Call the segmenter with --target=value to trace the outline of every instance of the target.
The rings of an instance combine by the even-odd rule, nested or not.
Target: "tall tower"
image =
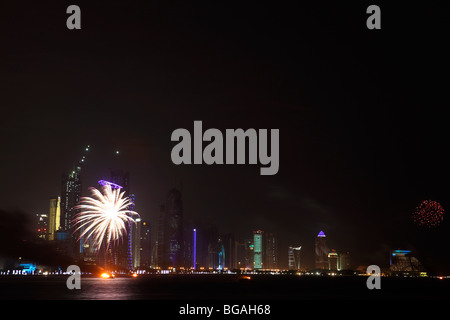
[[[225,234],[220,234],[219,237],[220,242],[223,244],[224,250],[224,267],[231,270],[236,268],[236,243],[234,233],[227,233]]]
[[[315,240],[315,268],[318,269],[328,269],[329,265],[328,264],[328,256],[329,250],[326,243],[326,236],[323,231],[320,231]]]
[[[328,255],[329,270],[333,271],[337,271],[339,266],[338,264],[339,256],[337,252],[333,249],[332,249],[330,253]]]
[[[132,224],[133,238],[132,246],[133,252],[132,256],[133,258],[133,268],[139,268],[141,264],[141,222],[142,224],[141,218],[135,218],[136,224]]]
[[[71,171],[63,173],[62,180],[62,186],[61,213],[61,225],[62,229],[66,230],[70,230],[71,226],[71,221],[74,217],[77,211],[73,208],[78,204],[81,194],[81,165],[75,165]]]
[[[150,223],[147,221],[143,221],[141,222],[140,251],[140,266],[146,268],[152,266],[154,266],[154,261],[152,261],[152,250],[151,227]]]
[[[61,199],[58,195],[58,197],[52,198],[50,199],[49,214],[48,236],[48,240],[53,240],[57,239],[55,234],[60,228],[60,205]]]
[[[263,235],[264,231],[258,230],[253,232],[253,237],[254,251],[253,249],[254,255],[254,262],[253,260],[254,265],[253,268],[256,269],[262,269],[263,267]]]
[[[137,217],[135,223],[128,221],[127,230],[128,231],[127,238],[127,270],[131,270],[139,266],[140,262],[140,251],[139,253],[140,245],[140,225],[141,219]],[[129,210],[134,211],[135,203],[135,195],[130,193],[129,197],[132,202],[131,207],[130,205]]]
[[[289,246],[288,251],[288,262],[289,270],[300,270],[300,256],[301,246],[297,247]]]
[[[48,240],[48,229],[49,217],[48,213],[43,213],[45,214],[36,214],[37,222],[37,232],[38,238],[46,240]]]
[[[140,260],[141,238],[141,218],[139,217],[135,219],[135,224],[129,221],[128,226],[130,232],[128,236],[128,254],[129,264],[128,269],[137,269],[140,265]],[[130,197],[132,204],[129,209],[130,210],[135,211],[135,195],[130,193]]]
[[[278,238],[276,234],[272,233],[265,233],[264,237],[265,239],[265,261],[264,268],[267,269],[278,269],[279,260],[278,251],[279,246],[278,243]]]
[[[175,188],[170,190],[167,196],[165,203],[161,208],[158,230],[158,235],[157,239],[158,243],[158,264],[162,269],[171,268],[180,268],[184,263],[182,254],[183,232],[183,216],[181,192]]]
[[[62,178],[61,203],[61,229],[67,231],[73,232],[72,220],[79,211],[73,207],[77,206],[80,200],[82,187],[81,180],[81,171],[86,159],[86,154],[90,149],[89,144],[84,150],[83,154],[79,161],[73,165],[72,170],[63,173]],[[72,244],[73,252],[77,258],[83,254],[83,240],[77,242],[78,239],[82,230],[78,230],[72,234]]]
[[[340,254],[339,255],[339,269],[337,270],[349,270],[351,269],[350,258],[350,254],[349,252],[345,252]]]

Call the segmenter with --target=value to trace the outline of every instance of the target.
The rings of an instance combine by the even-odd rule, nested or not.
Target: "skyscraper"
[[[136,260],[135,253],[136,255],[135,246],[136,242],[138,243],[140,239],[136,239],[137,228],[138,222],[134,223],[130,221],[128,221],[127,226],[127,241],[123,243],[126,245],[126,250],[127,254],[126,258],[127,264],[127,268],[128,270],[132,270],[135,266],[135,258]],[[135,203],[135,195],[130,193],[129,197],[132,203],[129,207],[128,209],[132,211],[134,211]],[[139,219],[139,223],[140,222],[140,218],[135,219]]]
[[[79,203],[81,195],[81,165],[77,164],[70,172],[63,173],[62,180],[61,205],[61,228],[65,230],[70,230],[72,226],[71,222],[75,215],[77,211],[74,207]]]
[[[333,249],[328,254],[328,269],[332,271],[337,271],[338,269],[338,261],[339,257],[337,252]]]
[[[249,269],[253,269],[254,267],[254,246],[253,239],[246,239],[244,240],[245,248],[245,264],[244,268]]]
[[[132,241],[132,248],[133,252],[132,256],[133,260],[133,268],[139,268],[141,264],[141,218],[135,218],[136,224],[132,224],[132,235],[133,233]]]
[[[315,268],[318,269],[328,269],[329,265],[328,264],[328,256],[329,250],[326,243],[326,236],[323,231],[320,231],[315,240]]]
[[[197,249],[196,262],[199,267],[216,269],[218,266],[218,243],[219,235],[218,228],[213,225],[201,225],[196,227],[196,235],[197,239],[196,244]]]
[[[184,263],[182,254],[183,232],[183,216],[181,192],[175,188],[170,190],[167,196],[165,203],[161,208],[158,230],[158,235],[157,239],[158,243],[158,264],[162,269],[171,268],[180,268]]]
[[[253,249],[254,255],[254,259],[253,264],[254,262],[253,268],[256,269],[262,269],[263,267],[263,233],[265,233],[261,230],[258,230],[253,232],[253,237],[254,251]]]
[[[147,221],[142,221],[141,225],[141,229],[140,252],[140,266],[146,268],[152,267],[154,263],[152,260],[152,249],[151,230],[151,226],[149,222]]]
[[[36,214],[37,222],[37,232],[38,238],[46,240],[48,239],[48,231],[47,233],[48,228],[49,218],[48,213],[44,213],[46,214]]]
[[[183,225],[183,230],[182,232],[183,236],[181,257],[182,257],[181,265],[186,269],[194,268],[196,263],[193,261],[197,262],[197,256],[195,257],[193,256],[197,254],[196,248],[197,246],[197,230],[191,222],[192,221],[185,222],[184,220]]]
[[[84,150],[81,159],[73,165],[72,170],[63,173],[62,178],[61,201],[61,229],[65,231],[69,231],[71,235],[71,239],[67,241],[72,244],[70,246],[72,252],[67,252],[78,259],[83,257],[84,245],[83,239],[78,240],[83,229],[77,230],[78,231],[73,230],[72,221],[79,210],[74,208],[80,202],[82,186],[81,181],[81,172],[86,158],[85,154],[89,151],[90,147],[89,144]]]
[[[70,172],[63,173],[62,178],[61,207],[61,229],[71,232],[71,236],[69,250],[68,254],[73,256],[78,259],[82,258],[84,247],[82,238],[78,243],[78,240],[82,232],[82,230],[75,231],[72,225],[72,221],[79,210],[74,208],[79,204],[81,196],[81,164],[76,164]]]
[[[265,233],[264,238],[265,236],[265,257],[264,268],[267,269],[278,269],[279,265],[279,260],[278,251],[279,247],[278,242],[278,238],[276,234],[272,233],[268,232],[270,233]]]
[[[225,266],[225,262],[226,256],[224,244],[222,239],[219,238],[217,249],[218,257],[218,264],[217,269],[220,270],[224,270]]]
[[[289,270],[300,270],[300,256],[301,246],[297,247],[289,246],[288,251],[288,264]]]
[[[240,269],[252,269],[253,267],[253,262],[254,256],[253,249],[254,251],[253,239],[246,239],[241,242],[237,241],[235,243],[235,255],[236,259],[235,264],[235,268]]]
[[[49,213],[48,234],[48,240],[52,241],[56,239],[56,234],[55,234],[60,228],[60,205],[61,199],[58,195],[58,197],[52,198],[50,200]]]
[[[343,253],[339,254],[339,270],[349,270],[351,269],[350,258],[350,253],[348,252]]]
[[[245,242],[236,242],[236,268],[241,269],[246,268],[246,258],[247,254],[246,253],[247,251]]]
[[[236,252],[236,243],[234,233],[228,233],[224,234],[220,234],[219,237],[219,242],[223,245],[224,251],[224,263],[223,267],[231,270],[237,268],[237,264],[236,259],[237,261]]]
[[[207,250],[208,266],[209,269],[217,269],[219,264],[218,257],[218,243],[216,238],[215,241],[210,242],[209,241]]]

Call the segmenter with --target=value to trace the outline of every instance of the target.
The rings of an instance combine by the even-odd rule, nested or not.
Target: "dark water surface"
[[[250,280],[234,275],[142,275],[137,278],[127,277],[117,277],[113,279],[104,279],[92,277],[81,277],[81,290],[69,290],[66,285],[67,276],[22,276],[0,277],[0,299],[25,300],[42,299],[47,300],[59,299],[66,300],[78,299],[85,300],[261,300],[322,299],[450,299],[450,279],[410,278],[381,278],[381,290],[369,290],[366,285],[366,277],[334,277],[276,276],[252,275]]]

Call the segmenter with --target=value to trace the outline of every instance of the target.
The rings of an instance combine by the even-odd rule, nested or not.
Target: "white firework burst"
[[[99,250],[104,240],[108,246],[111,241],[116,241],[120,239],[126,231],[126,224],[130,222],[136,223],[133,217],[135,215],[140,216],[136,212],[129,210],[133,203],[130,198],[124,196],[124,192],[120,192],[121,189],[112,189],[110,185],[105,185],[103,189],[103,193],[94,188],[90,188],[93,197],[81,197],[79,205],[74,208],[82,210],[73,218],[73,224],[76,228],[74,232],[81,230],[78,241],[84,237],[84,243],[91,239]]]

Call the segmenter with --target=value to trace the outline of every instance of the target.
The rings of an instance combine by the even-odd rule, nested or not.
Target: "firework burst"
[[[93,240],[95,246],[99,249],[105,240],[108,246],[111,241],[116,241],[120,239],[126,231],[126,225],[130,222],[136,223],[133,218],[134,215],[138,215],[136,212],[129,210],[133,203],[128,197],[124,197],[124,192],[120,192],[121,189],[112,189],[110,185],[106,185],[101,192],[94,188],[90,188],[93,197],[82,197],[79,205],[74,208],[82,210],[73,218],[73,224],[76,228],[74,232],[81,230],[78,241],[85,236],[84,241]]]
[[[412,216],[414,222],[420,226],[424,226],[429,228],[438,226],[442,222],[445,212],[442,206],[438,202],[430,200],[426,200],[421,202],[414,212]]]

